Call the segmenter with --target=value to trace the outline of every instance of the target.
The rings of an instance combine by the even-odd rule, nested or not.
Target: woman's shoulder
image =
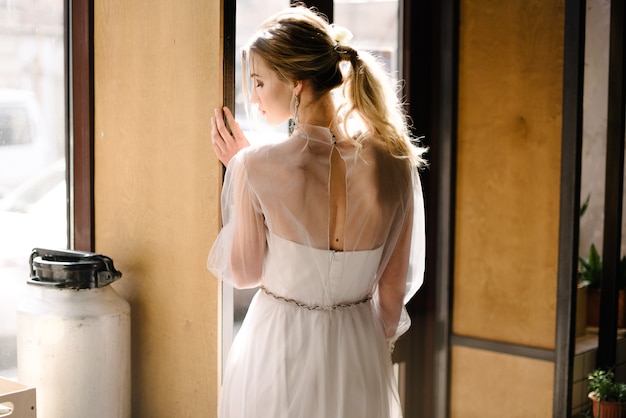
[[[249,181],[253,182],[272,179],[284,171],[285,167],[289,165],[293,158],[285,148],[282,142],[273,142],[275,143],[257,144],[253,144],[240,151],[238,155],[241,165],[245,171]]]
[[[361,147],[360,152],[364,160],[370,162],[375,161],[373,167],[380,177],[384,178],[387,186],[405,188],[411,176],[411,167],[409,159],[393,155],[383,139],[373,135],[369,135],[361,139]]]
[[[393,155],[385,141],[378,136],[369,134],[357,139],[360,144],[361,152],[369,154],[376,158],[379,163],[396,167],[401,168],[406,166],[406,160]]]
[[[251,142],[250,145],[240,150],[238,154],[242,160],[247,161],[257,158],[262,155],[268,152],[268,150],[276,146],[277,142]]]

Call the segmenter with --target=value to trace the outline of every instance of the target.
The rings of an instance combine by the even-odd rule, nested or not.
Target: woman
[[[209,255],[208,267],[215,275],[239,288],[260,287],[228,355],[219,406],[221,417],[269,417],[380,418],[401,416],[398,394],[388,350],[410,324],[404,305],[422,283],[424,259],[424,231],[423,204],[417,168],[425,164],[421,157],[424,150],[412,145],[401,107],[381,67],[370,55],[343,44],[347,31],[340,32],[311,10],[298,5],[276,15],[262,25],[242,54],[252,82],[250,100],[272,125],[293,119],[294,132],[286,141],[251,147],[227,108],[223,111],[233,134],[225,126],[219,110],[212,119],[213,149],[227,167],[222,196],[224,226]]]

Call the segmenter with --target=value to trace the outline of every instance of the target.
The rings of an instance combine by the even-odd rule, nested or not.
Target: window
[[[16,309],[26,289],[26,281],[29,275],[29,255],[33,247],[54,248],[67,248],[67,242],[66,131],[67,110],[66,99],[67,74],[66,63],[66,0],[53,0],[47,1],[24,0],[0,2],[0,319],[0,377],[17,378],[16,359]]]
[[[399,0],[334,0],[334,22],[349,29],[354,37],[350,44],[355,48],[368,51],[376,56],[385,64],[387,71],[397,78],[399,66]]]

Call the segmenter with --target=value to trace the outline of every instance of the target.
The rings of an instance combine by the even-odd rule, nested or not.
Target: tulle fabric
[[[375,139],[365,140],[359,152],[352,141],[336,141],[328,129],[302,124],[289,139],[275,144],[250,147],[238,153],[231,161],[227,169],[222,196],[223,227],[209,255],[207,266],[216,276],[239,288],[263,286],[257,293],[228,356],[220,401],[220,417],[401,417],[399,401],[387,344],[409,329],[410,321],[404,306],[422,284],[424,267],[424,219],[422,193],[418,173],[399,160],[388,155]],[[337,165],[337,154],[345,166],[345,189],[346,209],[342,251],[330,248],[331,161]]]

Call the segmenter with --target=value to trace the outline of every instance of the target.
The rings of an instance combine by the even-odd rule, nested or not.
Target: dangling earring
[[[294,97],[295,101],[294,120],[294,127],[297,127],[298,125],[298,121],[299,103],[299,98],[296,94]]]
[[[299,107],[299,97],[294,92],[291,102],[293,105],[293,118],[291,118],[288,122],[288,130],[290,135],[297,129],[299,116],[298,117]]]

